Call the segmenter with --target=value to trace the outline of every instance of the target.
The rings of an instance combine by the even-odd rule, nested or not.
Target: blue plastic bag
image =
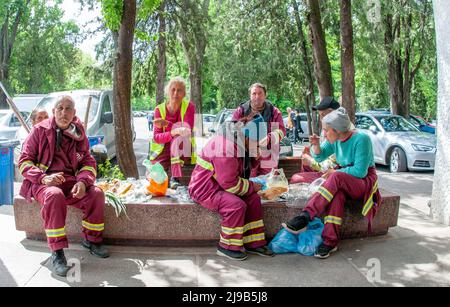
[[[294,253],[298,253],[307,256],[313,256],[318,247],[323,241],[322,237],[322,233],[324,226],[322,222],[319,218],[316,218],[308,224],[307,229],[303,232],[297,235],[290,233],[286,229],[282,228],[270,243],[269,247],[273,252],[277,254]]]
[[[324,227],[322,221],[318,218],[316,218],[308,224],[306,231],[299,234],[298,239],[297,252],[303,255],[308,256],[313,256],[319,245],[323,243],[322,234]]]
[[[271,242],[270,241],[269,247],[273,252],[277,254],[294,253],[298,251],[298,236],[289,232],[283,228],[277,233],[277,234]]]

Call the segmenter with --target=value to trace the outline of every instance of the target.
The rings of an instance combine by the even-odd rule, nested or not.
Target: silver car
[[[355,128],[369,135],[372,141],[375,161],[378,164],[389,165],[391,172],[417,171],[434,170],[436,153],[436,145],[437,141],[435,135],[422,132],[404,118],[400,116],[386,114],[372,113],[357,113]]]
[[[21,123],[12,110],[6,109],[4,110],[0,110],[0,138],[10,139],[14,139],[16,136],[17,131],[21,128]],[[24,120],[28,118],[30,113],[28,112],[20,112]]]

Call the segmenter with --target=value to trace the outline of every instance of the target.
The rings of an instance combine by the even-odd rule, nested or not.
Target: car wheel
[[[407,170],[407,162],[406,155],[402,149],[397,147],[396,146],[391,153],[389,162],[390,170],[391,173],[406,172]]]

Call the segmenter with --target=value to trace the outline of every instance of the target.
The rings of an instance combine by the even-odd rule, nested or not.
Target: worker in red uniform
[[[53,117],[37,124],[25,141],[19,161],[19,169],[24,178],[20,193],[24,197],[29,201],[34,197],[42,206],[41,213],[44,223],[48,244],[52,252],[53,271],[59,276],[66,276],[69,270],[63,249],[69,247],[65,229],[67,206],[73,206],[82,210],[84,214],[82,224],[84,240],[81,245],[90,250],[91,254],[103,258],[109,257],[108,252],[102,244],[102,233],[104,229],[104,210],[105,198],[102,190],[94,186],[96,175],[96,162],[89,152],[89,143],[82,125],[76,116],[75,101],[69,96],[62,96],[57,100],[53,109]]]
[[[369,135],[351,129],[352,124],[345,109],[340,107],[323,118],[323,130],[326,141],[321,144],[319,138],[313,138],[311,153],[315,160],[319,162],[323,161],[335,153],[339,169],[329,169],[323,176],[326,180],[308,202],[302,214],[281,225],[291,232],[297,233],[307,226],[309,222],[315,218],[324,216],[323,244],[318,247],[314,257],[323,259],[328,258],[330,254],[336,251],[339,241],[339,231],[344,219],[344,207],[347,199],[361,201],[363,205],[362,214],[368,220],[370,232],[373,219],[378,208],[381,203],[381,196],[378,189],[378,178],[376,172],[372,145]]]
[[[189,163],[195,164],[195,140],[192,133],[194,127],[195,111],[195,104],[185,99],[186,93],[186,86],[185,81],[181,78],[177,77],[170,80],[166,88],[167,101],[157,106],[154,113],[155,118],[154,123],[153,138],[150,145],[150,149],[149,158],[154,164],[159,162],[167,172],[171,170],[170,188],[175,189],[180,185],[179,178],[183,177],[182,168],[185,163]]]
[[[222,218],[219,247],[217,251],[218,255],[234,260],[244,260],[248,257],[246,252],[271,257],[275,254],[266,245],[261,200],[257,192],[261,189],[261,185],[248,180],[258,158],[258,151],[257,141],[267,136],[263,118],[256,114],[256,118],[245,125],[241,122],[226,122],[215,137],[209,141],[197,158],[197,164],[193,172],[189,186],[189,192],[192,199],[204,207],[214,212],[218,212]]]
[[[267,136],[260,140],[259,144],[261,149],[261,157],[259,161],[260,164],[257,168],[257,175],[264,175],[270,173],[273,168],[277,168],[279,159],[280,149],[280,141],[285,137],[286,133],[281,111],[273,105],[270,101],[266,99],[267,95],[267,90],[265,85],[259,83],[255,83],[249,88],[250,100],[240,105],[233,114],[232,120],[237,121],[242,118],[247,117],[253,114],[260,114],[263,118],[267,128]]]

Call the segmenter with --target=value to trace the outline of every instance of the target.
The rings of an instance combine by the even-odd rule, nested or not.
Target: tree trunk
[[[156,105],[164,102],[164,98],[165,94],[164,91],[165,83],[167,72],[166,44],[166,29],[165,6],[165,1],[162,1],[159,10],[159,29],[158,52],[158,69],[157,82]]]
[[[114,115],[117,157],[119,165],[126,178],[132,177],[139,178],[138,169],[136,163],[136,159],[133,147],[133,132],[131,128],[131,101],[132,67],[133,54],[132,52],[136,15],[136,0],[124,1],[123,8],[123,14],[117,40],[117,48],[114,67]]]
[[[196,114],[203,114],[202,92],[203,67],[207,42],[208,24],[208,16],[210,0],[204,0],[199,5],[197,1],[188,0],[184,0],[181,7],[182,13],[177,16],[181,41],[189,68],[190,94],[190,99],[195,103],[196,109]],[[198,134],[203,130],[203,124],[202,120],[196,120],[195,123]]]
[[[450,145],[450,74],[448,73],[450,70],[450,32],[448,29],[448,20],[450,20],[450,2],[447,0],[434,0],[434,8],[436,31],[437,50],[438,62],[438,97],[437,132],[438,140],[435,173],[431,206],[431,214],[434,219],[446,225],[450,225],[450,190],[449,186],[450,178]]]
[[[318,85],[320,98],[327,96],[333,96],[333,88],[331,70],[331,65],[328,57],[325,36],[321,22],[321,16],[319,0],[307,0],[310,10],[309,16],[310,36],[313,49],[313,54],[315,73]]]
[[[300,16],[297,0],[292,0],[292,6],[293,4],[295,18],[297,25],[297,29],[301,45],[301,49],[303,61],[304,67],[305,65],[305,70],[308,94],[305,98],[305,104],[307,116],[308,124],[308,132],[311,136],[311,134],[319,134],[317,121],[315,112],[311,108],[315,102],[314,79],[312,70],[313,70],[311,63],[309,59],[306,39],[303,30],[303,23]]]
[[[401,77],[401,63],[396,55],[396,51],[394,46],[396,39],[396,37],[400,35],[400,21],[397,19],[394,24],[393,14],[387,14],[384,22],[385,24],[385,48],[387,56],[388,82],[389,86],[390,104],[392,113],[397,115],[403,113],[401,106],[403,100],[402,96],[402,92],[400,91],[401,83],[400,81]]]
[[[356,103],[355,100],[355,71],[354,58],[353,37],[352,14],[352,5],[351,0],[341,0],[341,19],[340,23],[341,37],[341,66],[342,80],[342,104],[346,109],[352,122],[355,122]]]
[[[18,9],[15,16],[11,29],[9,27],[9,15],[10,13],[6,7],[6,13],[5,20],[2,26],[0,33],[0,81],[7,87],[9,83],[9,67],[11,59],[14,44],[22,17],[26,10],[31,0],[27,0],[23,5],[19,5]],[[8,109],[9,107],[6,101],[6,96],[2,93],[0,93],[0,109]]]

